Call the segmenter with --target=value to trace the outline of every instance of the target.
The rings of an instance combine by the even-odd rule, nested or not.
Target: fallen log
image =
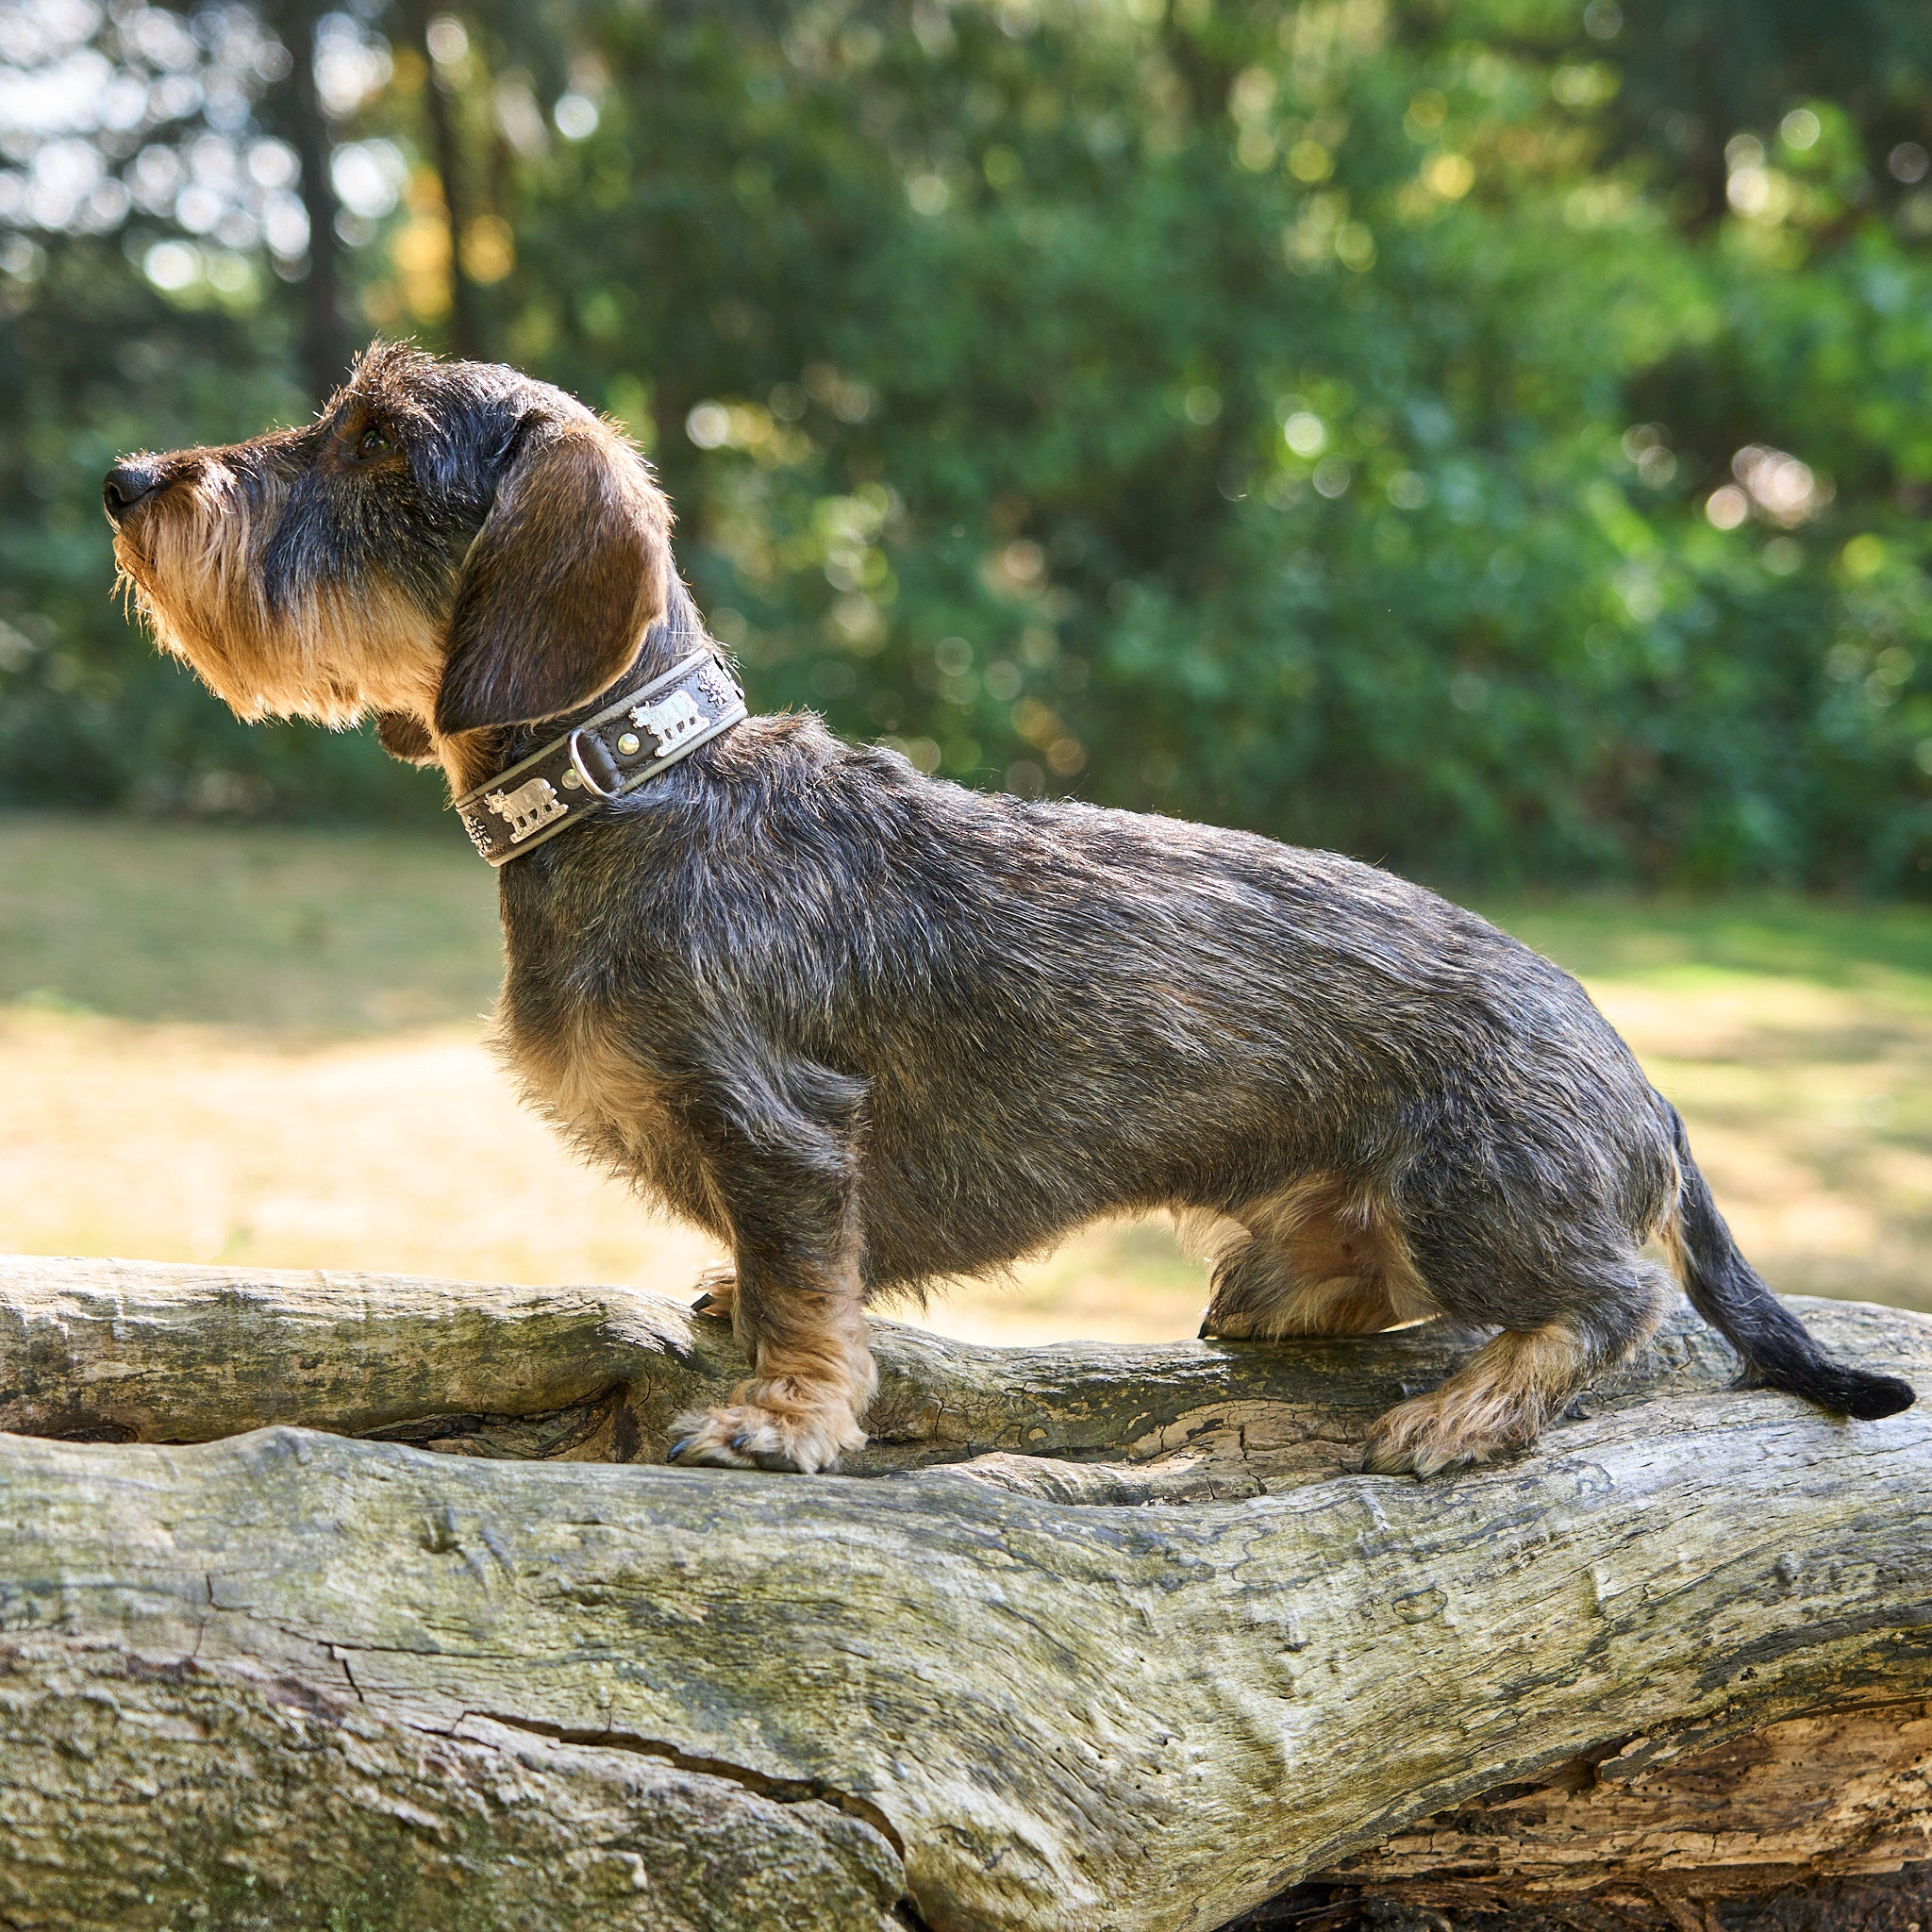
[[[727,1330],[666,1302],[612,1290],[538,1290],[22,1258],[0,1268],[0,1922],[25,1929],[340,1926],[354,1932],[913,1926],[1206,1932],[1309,1877],[1411,1889],[1459,1864],[1472,1885],[1628,1886],[1644,1840],[1627,1818],[1583,1856],[1572,1801],[1797,1721],[1825,1724],[1809,1761],[1861,1765],[1871,1804],[1798,1828],[1757,1807],[1757,1868],[1907,1861],[1931,1821],[1922,1763],[1902,1746],[1875,1771],[1869,1728],[1932,1699],[1932,1426],[1924,1408],[1877,1424],[1841,1424],[1778,1394],[1735,1391],[1726,1347],[1686,1316],[1523,1459],[1444,1482],[1365,1476],[1350,1468],[1374,1413],[1440,1375],[1460,1342],[1429,1327],[1349,1343],[983,1349],[881,1323],[875,1440],[850,1477],[781,1477],[654,1467],[672,1416],[742,1373]],[[1809,1302],[1803,1312],[1829,1346],[1932,1387],[1932,1321],[1893,1310]]]
[[[1692,1735],[1632,1740],[1424,1820],[1324,1873],[1249,1923],[1351,1923],[1373,1901],[1374,1916],[1538,1919],[1568,1925],[1703,1926],[1713,1904],[1750,1900],[1810,1906],[1810,1922],[1840,1932],[1912,1923],[1913,1913],[1896,1909],[1914,1893],[1932,1906],[1932,1699],[1791,1719],[1710,1745]]]

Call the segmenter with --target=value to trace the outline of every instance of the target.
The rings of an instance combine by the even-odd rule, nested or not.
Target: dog
[[[747,716],[672,561],[670,508],[627,437],[569,396],[516,372],[377,343],[313,423],[232,446],[124,458],[104,484],[122,580],[155,634],[243,719],[293,715],[341,727],[372,714],[391,755],[441,768],[499,881],[507,956],[498,1036],[525,1091],[586,1155],[729,1245],[706,1306],[729,1315],[753,1371],[724,1404],[683,1418],[669,1457],[684,1464],[824,1473],[858,1448],[874,1380],[866,1304],[1001,1267],[1101,1215],[1168,1208],[1217,1231],[1206,1336],[1263,1342],[1364,1334],[1431,1316],[1497,1332],[1439,1387],[1391,1408],[1371,1428],[1365,1468],[1424,1476],[1527,1447],[1593,1376],[1643,1344],[1679,1285],[1744,1357],[1748,1377],[1850,1417],[1881,1418],[1914,1401],[1906,1382],[1831,1360],[1741,1257],[1691,1157],[1682,1123],[1573,977],[1474,915],[1381,870],[1260,837],[1070,802],[983,793],[923,775],[892,749],[845,744],[812,715]]]

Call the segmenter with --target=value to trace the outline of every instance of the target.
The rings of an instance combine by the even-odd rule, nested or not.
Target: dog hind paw
[[[666,1461],[685,1467],[748,1469],[801,1474],[827,1473],[836,1469],[842,1456],[864,1446],[865,1435],[849,1419],[824,1414],[787,1414],[743,1400],[681,1416],[675,1424]]]
[[[1524,1446],[1524,1439],[1517,1429],[1485,1430],[1475,1427],[1437,1391],[1398,1405],[1378,1417],[1369,1431],[1362,1466],[1367,1473],[1391,1475],[1410,1474],[1424,1478],[1484,1463],[1507,1451]]]
[[[1262,1311],[1249,1308],[1228,1308],[1216,1301],[1206,1310],[1197,1332],[1199,1340],[1248,1341],[1257,1339],[1264,1319]]]
[[[691,1305],[693,1312],[703,1318],[729,1322],[733,1319],[737,1282],[736,1268],[726,1261],[708,1265],[700,1274],[696,1285],[700,1292]]]

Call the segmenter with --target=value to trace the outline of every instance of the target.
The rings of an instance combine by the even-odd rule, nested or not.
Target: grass
[[[493,890],[472,860],[421,837],[20,816],[0,819],[0,1002],[107,1015],[128,1021],[215,1024],[290,1041],[370,1036],[414,1024],[471,1022],[490,1008],[500,974],[501,951]]]
[[[0,1251],[108,1254],[537,1281],[619,1280],[682,1294],[708,1252],[702,1236],[652,1221],[625,1191],[575,1166],[541,1124],[520,1110],[480,1041],[501,961],[491,883],[461,840],[21,816],[0,820]],[[1485,906],[1489,915],[1578,973],[1689,1120],[1699,1158],[1747,1250],[1778,1288],[1932,1307],[1932,911],[1766,899],[1679,903],[1605,897]],[[1158,1224],[1091,1229],[1005,1284],[972,1284],[932,1306],[931,1325],[984,1339],[1156,1339],[1191,1333],[1203,1299],[1202,1274]]]

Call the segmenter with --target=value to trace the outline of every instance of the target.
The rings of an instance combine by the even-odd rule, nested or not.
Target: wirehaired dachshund
[[[1592,1375],[1641,1345],[1679,1283],[1761,1382],[1860,1419],[1890,1415],[1914,1400],[1905,1382],[1830,1360],[1741,1257],[1690,1155],[1682,1123],[1574,979],[1480,919],[1380,870],[1264,838],[1071,802],[984,793],[923,775],[893,750],[841,742],[815,717],[705,708],[734,695],[671,559],[669,506],[621,430],[557,390],[510,371],[377,344],[314,422],[240,444],[124,459],[104,486],[118,565],[152,631],[244,719],[295,715],[339,727],[374,713],[390,752],[442,768],[455,793],[506,816],[499,895],[508,953],[499,1037],[525,1091],[585,1154],[728,1244],[734,1267],[715,1284],[753,1368],[725,1404],[682,1419],[675,1461],[819,1473],[858,1449],[874,1384],[867,1302],[1006,1265],[1100,1215],[1167,1208],[1213,1227],[1217,1253],[1203,1335],[1260,1341],[1364,1334],[1436,1314],[1497,1332],[1440,1387],[1393,1407],[1373,1425],[1366,1467],[1425,1475],[1529,1444]],[[602,722],[669,686],[675,704],[636,707],[631,784]]]

